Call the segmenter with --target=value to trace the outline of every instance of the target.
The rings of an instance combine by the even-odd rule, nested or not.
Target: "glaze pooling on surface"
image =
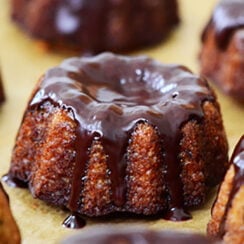
[[[212,18],[209,24],[214,26],[217,45],[220,47],[218,48],[225,49],[228,45],[228,43],[232,35],[232,34],[236,29],[244,27],[244,1],[242,0],[222,0],[217,6],[214,11]],[[205,38],[206,29],[203,34],[203,42]]]
[[[230,192],[228,202],[227,201],[225,212],[221,221],[219,231],[219,237],[222,238],[225,234],[225,227],[226,219],[229,209],[231,208],[233,199],[239,190],[244,184],[244,134],[240,139],[238,143],[235,148],[230,161],[232,163],[230,164],[234,166],[234,171],[235,171],[232,183],[232,188]]]
[[[126,186],[125,182],[126,162],[126,150],[130,135],[137,124],[146,122],[156,127],[160,137],[163,150],[162,155],[164,163],[163,167],[167,186],[168,204],[169,208],[165,214],[165,218],[175,220],[183,220],[191,217],[184,209],[182,183],[180,179],[180,163],[177,158],[181,136],[180,129],[182,125],[191,119],[201,120],[203,116],[202,103],[206,100],[212,101],[214,97],[205,80],[194,75],[184,67],[176,65],[164,65],[145,57],[136,57],[130,58],[106,53],[95,57],[73,58],[64,61],[61,66],[50,70],[43,77],[37,92],[33,97],[28,109],[31,110],[42,105],[47,99],[57,106],[71,110],[77,123],[76,136],[76,162],[73,176],[72,191],[68,207],[74,212],[78,211],[81,203],[80,194],[82,190],[82,178],[85,173],[85,168],[89,158],[89,150],[93,140],[100,140],[108,157],[107,158],[108,167],[111,175],[111,183],[113,204],[119,209],[126,202]]]

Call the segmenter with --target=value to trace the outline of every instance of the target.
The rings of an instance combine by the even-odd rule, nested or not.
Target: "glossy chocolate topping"
[[[145,57],[136,57],[130,58],[106,53],[94,57],[72,58],[65,61],[59,67],[49,70],[43,77],[38,90],[34,95],[29,105],[29,111],[40,106],[47,100],[58,106],[71,110],[77,123],[76,136],[76,163],[73,176],[72,189],[68,208],[74,212],[79,211],[81,202],[80,198],[82,190],[82,178],[85,174],[85,168],[89,158],[88,152],[93,140],[100,140],[108,157],[107,158],[108,167],[110,172],[113,204],[119,209],[123,209],[123,205],[126,200],[126,185],[125,181],[126,163],[126,150],[130,136],[137,123],[148,123],[156,127],[160,135],[163,151],[162,156],[164,164],[164,176],[167,182],[168,202],[168,210],[165,214],[165,219],[180,220],[188,219],[189,215],[184,211],[182,183],[180,179],[180,163],[177,157],[181,136],[180,129],[183,124],[191,119],[201,120],[203,118],[202,103],[206,100],[213,100],[214,96],[210,90],[205,80],[194,75],[184,67],[176,65],[164,65]]]
[[[78,214],[77,213],[73,213],[70,215],[64,220],[63,225],[65,227],[73,229],[77,229],[82,228],[86,225],[86,221]]]
[[[231,165],[235,166],[234,167],[235,173],[233,178],[232,187],[223,217],[221,223],[220,222],[219,236],[222,237],[225,233],[225,225],[226,219],[228,212],[232,205],[232,201],[238,191],[244,184],[244,135],[243,135],[236,146],[232,155],[231,161]]]
[[[217,6],[214,11],[212,18],[209,24],[203,34],[203,41],[205,38],[207,29],[208,29],[212,24],[215,30],[216,41],[219,48],[224,49],[226,48],[230,39],[232,34],[236,29],[244,27],[244,1],[242,0],[222,0]]]
[[[198,234],[168,231],[156,231],[150,230],[143,228],[137,228],[133,227],[132,229],[118,229],[109,227],[105,228],[97,228],[91,229],[85,233],[80,233],[72,236],[60,243],[65,244],[67,243],[72,244],[81,244],[85,243],[94,244],[140,244],[159,244],[163,243],[180,244],[184,244],[195,243],[202,244],[215,243],[202,235]]]

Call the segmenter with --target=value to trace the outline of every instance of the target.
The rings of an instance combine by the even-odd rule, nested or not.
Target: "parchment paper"
[[[7,172],[9,167],[11,152],[15,138],[27,101],[34,86],[39,76],[49,68],[59,64],[65,58],[70,55],[64,54],[59,54],[44,50],[34,41],[30,39],[9,20],[9,7],[10,1],[0,0],[0,67],[4,83],[7,100],[4,105],[0,108],[0,176]],[[181,23],[175,30],[167,41],[159,45],[152,48],[132,53],[128,55],[144,54],[166,63],[180,63],[185,65],[195,72],[198,72],[198,64],[197,57],[200,47],[200,34],[204,25],[208,21],[213,7],[217,1],[180,0]],[[19,189],[13,189],[3,184],[10,197],[11,205],[13,212],[21,231],[23,243],[56,243],[65,236],[69,235],[76,231],[63,228],[61,224],[68,213],[57,208],[49,206],[42,202],[33,198],[27,190]],[[146,225],[150,228],[158,229],[171,228],[181,229],[195,231],[204,233],[210,216],[210,208],[214,195],[213,193],[205,205],[198,210],[192,211],[193,219],[189,221],[176,223],[163,220],[122,220],[120,219],[96,221],[88,220],[86,230],[92,229],[93,225],[102,225],[111,224],[124,226],[129,224]],[[221,105],[224,122],[230,147],[230,153],[232,152],[234,145],[244,131],[244,108],[235,103],[229,98],[217,92],[218,97]]]

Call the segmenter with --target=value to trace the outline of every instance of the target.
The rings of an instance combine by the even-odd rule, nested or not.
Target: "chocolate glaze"
[[[67,243],[72,244],[80,244],[84,243],[95,244],[122,244],[120,243],[129,244],[153,244],[151,243],[158,244],[164,243],[179,244],[184,244],[193,243],[204,244],[215,243],[202,235],[198,234],[190,233],[167,231],[157,231],[149,230],[145,228],[138,228],[134,227],[129,229],[121,229],[109,227],[97,228],[90,230],[86,233],[80,233],[72,236],[60,243],[65,244]]]
[[[88,158],[89,149],[93,140],[100,140],[108,157],[108,167],[111,175],[113,203],[118,211],[122,211],[126,198],[125,172],[126,168],[126,149],[130,135],[137,123],[149,123],[157,128],[162,144],[163,151],[162,156],[164,164],[168,195],[168,210],[165,214],[165,218],[175,220],[183,220],[191,217],[184,209],[183,192],[182,183],[179,176],[181,171],[180,163],[177,157],[181,136],[180,129],[182,125],[191,119],[201,120],[203,116],[202,103],[206,100],[213,100],[214,96],[210,90],[205,80],[194,75],[185,67],[176,65],[164,65],[145,57],[136,57],[130,58],[106,53],[95,57],[73,58],[64,61],[61,66],[50,70],[44,76],[36,93],[30,103],[28,109],[32,110],[38,108],[47,100],[58,106],[71,110],[77,123],[76,138],[76,159],[73,177],[71,194],[68,208],[74,212],[79,212],[81,203],[82,183],[82,178],[85,174],[85,169]]]
[[[232,183],[232,187],[226,207],[225,212],[221,221],[218,235],[220,238],[224,236],[225,232],[225,226],[227,215],[229,210],[232,206],[232,203],[233,199],[240,188],[240,187],[244,185],[244,135],[243,135],[236,146],[232,155],[231,160],[231,164],[232,166],[233,164],[235,173],[233,179]]]
[[[243,28],[244,26],[244,1],[242,0],[222,0],[217,6],[214,11],[213,15],[209,23],[205,29],[202,36],[202,40],[204,41],[206,37],[207,33],[207,31],[210,27],[214,27],[215,33],[216,42],[219,48],[223,50],[228,46],[228,43],[234,31],[239,28]]]

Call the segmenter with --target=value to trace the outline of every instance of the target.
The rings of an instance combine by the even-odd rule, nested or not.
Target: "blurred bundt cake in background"
[[[137,49],[158,43],[165,38],[173,28],[179,21],[177,0],[144,0],[140,1],[134,0],[71,0],[33,0],[29,1],[17,0],[11,0],[12,12],[12,19],[26,32],[31,36],[47,43],[54,48],[74,49],[82,52],[97,53],[104,51],[109,51],[120,52]]]
[[[222,0],[216,7],[210,21],[205,28],[202,37],[202,41],[203,43],[200,55],[201,73],[206,76],[218,86],[224,93],[228,94],[237,100],[237,101],[244,102],[244,84],[243,80],[244,74],[244,0]]]

